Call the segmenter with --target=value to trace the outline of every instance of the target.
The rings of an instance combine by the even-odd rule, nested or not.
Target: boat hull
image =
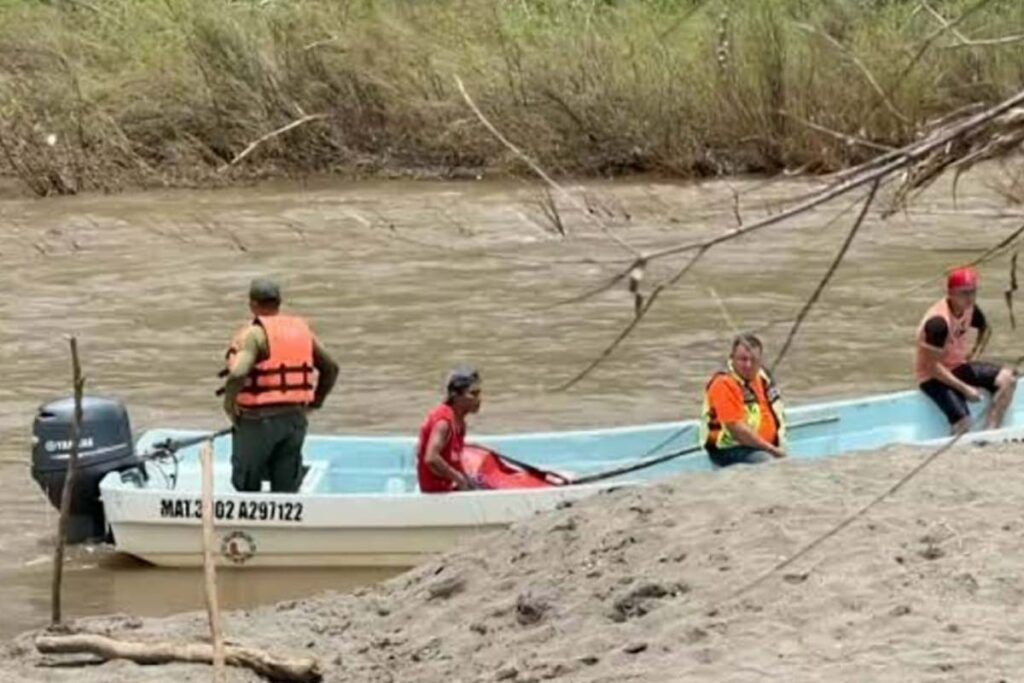
[[[417,494],[391,495],[385,500],[373,495],[339,497],[327,495],[219,494],[216,499],[215,530],[217,564],[234,567],[412,567],[428,557],[448,550],[467,537],[504,528],[516,520],[565,505],[608,488],[594,485],[521,491],[475,492],[444,496],[428,496]],[[199,501],[193,494],[166,492],[142,495],[128,491],[108,491],[104,501],[117,549],[159,566],[192,567],[202,564],[202,540]]]
[[[650,482],[681,473],[712,469],[706,455],[701,451],[593,485],[428,495],[417,492],[414,462],[414,440],[406,437],[309,436],[304,447],[304,459],[310,467],[297,494],[239,493],[230,484],[230,436],[215,441],[215,522],[218,563],[228,567],[293,566],[406,567],[449,549],[465,537],[506,527],[513,522],[614,487]],[[117,549],[158,565],[184,567],[201,565],[200,474],[196,447],[182,450],[173,471],[149,461],[146,482],[133,482],[114,472],[100,483],[102,503]],[[934,446],[948,440],[949,427],[940,413],[919,391],[911,391],[801,406],[788,410],[787,450],[793,459],[822,458],[895,444]],[[608,429],[478,437],[478,441],[502,453],[562,474],[590,474],[694,446],[698,434],[696,421]],[[1019,391],[1007,415],[1005,430],[970,434],[966,440],[1012,441],[1024,432],[1024,402]],[[152,429],[139,440],[140,453],[163,439],[195,436],[197,432]],[[986,404],[971,406],[976,417]]]

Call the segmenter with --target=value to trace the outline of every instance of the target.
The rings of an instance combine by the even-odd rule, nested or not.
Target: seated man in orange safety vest
[[[416,456],[417,474],[421,493],[445,493],[457,490],[463,491],[478,488],[476,482],[464,472],[461,461],[466,435],[466,416],[478,412],[481,405],[481,379],[478,372],[470,368],[459,368],[450,373],[447,383],[445,400],[429,412],[420,429]]]
[[[220,374],[227,379],[222,389],[224,409],[234,426],[232,437],[232,483],[237,491],[260,491],[264,480],[269,480],[273,492],[298,492],[302,477],[302,449],[307,427],[306,411],[321,407],[338,376],[338,366],[317,341],[304,318],[279,313],[281,297],[277,283],[258,277],[250,285],[249,306],[254,318],[237,331],[226,353],[226,368]]]
[[[954,434],[964,433],[971,426],[967,403],[981,400],[980,387],[994,395],[986,419],[986,428],[995,428],[1001,425],[1004,414],[1014,394],[1016,379],[1011,368],[973,360],[983,348],[991,334],[986,318],[976,303],[978,277],[974,268],[964,267],[951,271],[947,279],[947,295],[930,307],[917,328],[914,367],[915,378],[923,392],[936,403],[946,417]],[[972,328],[978,330],[973,346],[969,345],[968,331]]]
[[[706,386],[701,423],[701,441],[715,467],[726,467],[739,464],[756,464],[787,456],[781,445],[785,428],[785,419],[779,390],[770,374],[761,366],[762,344],[759,338],[752,334],[741,334],[734,339],[727,369],[716,372]]]

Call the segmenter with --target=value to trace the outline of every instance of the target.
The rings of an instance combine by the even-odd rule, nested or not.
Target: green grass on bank
[[[822,129],[852,134],[880,146],[908,142],[923,122],[977,101],[991,102],[1024,88],[1024,42],[967,46],[920,2],[899,0],[266,0],[0,0],[0,164],[39,194],[157,184],[191,184],[252,173],[450,171],[522,172],[522,165],[481,126],[463,102],[453,82],[457,74],[493,124],[556,173],[603,174],[643,171],[683,176],[799,168],[824,171],[865,159],[878,149],[836,137]],[[1024,1],[932,0],[930,6],[949,20],[968,14],[953,28],[971,41],[1024,33]],[[324,115],[265,142],[225,175],[216,171],[262,135],[308,115]]]

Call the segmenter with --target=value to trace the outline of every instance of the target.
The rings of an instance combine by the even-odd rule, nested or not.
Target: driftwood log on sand
[[[213,660],[213,646],[204,643],[182,644],[155,642],[132,642],[118,640],[95,634],[74,634],[76,635],[39,636],[34,643],[38,651],[45,654],[92,654],[105,659],[126,659],[137,663],[150,665],[177,662],[211,664]],[[247,668],[273,681],[303,683],[317,683],[322,680],[322,674],[318,661],[311,658],[287,658],[277,657],[258,649],[233,646],[225,646],[225,664],[237,667]]]

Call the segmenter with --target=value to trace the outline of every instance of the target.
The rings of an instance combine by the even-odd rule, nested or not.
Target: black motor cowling
[[[127,409],[120,401],[97,397],[83,397],[82,404],[83,413],[79,441],[78,463],[70,507],[67,542],[76,543],[104,537],[106,525],[99,497],[99,483],[107,473],[137,466]],[[72,432],[74,417],[74,399],[67,398],[48,403],[40,407],[33,424],[32,476],[44,491],[53,505],[59,510],[72,442]]]

